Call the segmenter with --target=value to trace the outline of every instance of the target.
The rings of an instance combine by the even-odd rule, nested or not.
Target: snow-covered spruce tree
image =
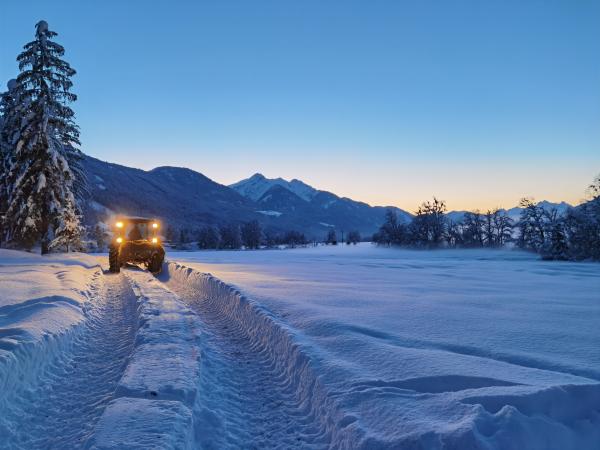
[[[19,132],[19,128],[21,112],[20,110],[21,106],[17,94],[17,81],[13,79],[7,83],[7,92],[0,94],[0,244],[4,243],[5,235],[5,215],[8,205],[8,175],[13,163],[16,140]]]
[[[93,237],[96,243],[96,249],[101,252],[105,251],[107,242],[110,238],[104,224],[99,221],[95,226],[93,230]]]
[[[61,215],[58,221],[57,220],[58,225],[54,232],[54,237],[49,245],[49,250],[64,249],[68,252],[71,250],[82,250],[82,243],[81,239],[85,232],[85,228],[80,224],[80,217],[73,198],[68,198],[66,205],[62,208]]]
[[[70,92],[72,85],[71,78],[76,72],[63,60],[64,48],[51,40],[58,34],[49,30],[46,21],[41,21],[36,24],[35,40],[25,45],[24,50],[17,58],[21,72],[17,78],[17,95],[25,105],[16,142],[13,161],[8,178],[7,236],[13,245],[30,248],[40,240],[42,253],[47,253],[50,249],[71,248],[78,243],[83,229],[80,225],[80,210],[77,203],[77,196],[83,193],[85,182],[80,164],[81,154],[75,147],[79,142],[79,132],[74,120],[74,114],[68,104],[76,100],[76,96]]]

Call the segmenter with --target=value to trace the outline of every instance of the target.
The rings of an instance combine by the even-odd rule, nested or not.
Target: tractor
[[[137,217],[125,217],[116,219],[113,229],[113,237],[109,249],[109,268],[110,272],[116,273],[120,272],[120,268],[128,263],[137,264],[144,264],[150,272],[155,273],[160,272],[164,260],[165,252],[163,247],[160,242],[158,234],[159,222],[152,219]]]

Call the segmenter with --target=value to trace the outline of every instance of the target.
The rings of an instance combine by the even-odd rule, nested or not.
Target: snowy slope
[[[0,374],[3,374],[0,390],[0,406],[16,385],[24,379],[29,379],[37,376],[36,369],[41,368],[35,363],[38,358],[49,351],[58,352],[68,343],[66,338],[77,332],[79,326],[84,319],[84,310],[90,299],[100,272],[100,266],[95,258],[82,255],[49,256],[43,258],[38,255],[22,252],[0,249]]]
[[[374,233],[383,221],[386,210],[382,207],[372,207],[366,204],[339,197],[325,191],[317,191],[298,180],[287,181],[279,179],[265,184],[253,176],[254,181],[247,183],[248,197],[241,195],[233,189],[215,182],[203,175],[190,169],[174,167],[161,167],[148,171],[117,165],[86,156],[83,162],[88,176],[91,194],[84,215],[87,222],[93,224],[113,213],[155,217],[172,227],[196,230],[206,225],[218,225],[258,220],[265,230],[281,233],[291,230],[303,232],[310,239],[322,239],[328,230],[320,222],[331,223],[340,230],[358,230],[366,236]],[[403,211],[397,210],[401,217],[410,217]]]
[[[447,251],[425,252],[375,248],[363,244],[357,247],[319,248],[285,251],[173,254],[169,256],[199,270],[212,273],[242,291],[234,298],[214,294],[224,309],[239,305],[232,313],[251,330],[250,341],[261,342],[284,383],[298,386],[300,399],[305,386],[315,386],[311,414],[322,422],[324,435],[355,448],[464,448],[595,449],[600,441],[600,336],[597,324],[600,319],[600,265],[543,262],[526,253],[503,251]],[[197,286],[197,292],[212,292],[201,282],[196,284],[184,267],[181,285]]]
[[[49,377],[63,376],[65,372],[56,370],[53,363],[80,346],[80,339],[86,335],[86,322],[93,310],[94,298],[100,287],[100,266],[95,258],[84,255],[41,256],[18,251],[0,250],[0,437],[0,448],[4,442],[11,449],[20,441],[23,448],[32,448],[36,438],[45,435],[50,427],[56,428],[56,424],[47,423],[51,415],[45,412],[53,406],[48,403],[37,403],[42,396],[32,390],[32,385],[47,383]],[[33,410],[41,415],[29,424],[23,422]],[[19,437],[14,432],[27,427],[26,437]],[[76,410],[81,418],[87,418],[87,411]],[[110,350],[115,357],[118,353],[114,347]]]
[[[246,221],[262,217],[251,202],[225,186],[218,184],[201,174],[185,168],[169,167],[161,167],[148,171],[141,170],[105,162],[86,156],[83,162],[89,179],[92,198],[85,217],[92,222],[102,215],[104,207],[113,212],[123,214],[156,217],[176,227],[184,226],[189,228],[200,227],[207,224],[219,224],[234,221]]]
[[[256,202],[261,210],[276,211],[280,213],[280,219],[293,218],[295,222],[305,227],[319,225],[318,237],[322,238],[329,228],[319,224],[325,223],[330,224],[340,232],[345,231],[356,230],[366,236],[372,235],[380,226],[383,222],[387,207],[373,206],[347,198],[340,197],[332,193],[316,189],[296,179],[288,181],[281,178],[269,179],[260,174],[256,174],[249,178],[230,185],[230,187],[246,198]],[[400,220],[409,221],[412,215],[398,208],[392,207],[396,212]]]
[[[288,181],[281,178],[272,179],[268,179],[258,172],[248,179],[242,180],[229,186],[245,197],[258,201],[268,190],[274,186],[282,186],[305,201],[309,202],[317,194],[317,190],[299,180],[295,179]]]

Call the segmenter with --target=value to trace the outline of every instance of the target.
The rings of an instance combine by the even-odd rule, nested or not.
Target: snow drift
[[[34,380],[50,361],[67,350],[82,329],[80,325],[85,319],[85,314],[94,291],[98,289],[98,279],[101,273],[100,266],[95,258],[81,254],[42,256],[11,250],[0,250],[0,411],[20,391],[28,386]],[[0,417],[0,434],[2,434],[2,421]]]
[[[244,324],[254,345],[264,348],[281,378],[295,389],[295,395],[310,403],[312,417],[327,430],[329,444],[341,448],[464,448],[595,449],[600,439],[600,376],[597,361],[598,275],[597,266],[544,263],[525,253],[477,251],[410,252],[359,246],[355,248],[322,248],[291,251],[176,254],[171,256],[203,271],[215,273],[238,287],[233,288],[215,278],[172,262],[163,280],[184,297],[216,303],[225,316]]]
[[[319,378],[318,371],[311,360],[307,355],[294,331],[267,310],[238,291],[209,274],[205,274],[176,263],[168,263],[159,277],[167,286],[190,302],[207,302],[218,309],[228,322],[236,322],[245,332],[246,336],[254,350],[268,358],[268,363],[289,394],[294,396],[306,416],[318,423],[319,433],[330,448],[352,448],[359,439],[359,434],[356,429],[347,427],[356,419],[347,416],[339,409],[333,397],[328,395]]]

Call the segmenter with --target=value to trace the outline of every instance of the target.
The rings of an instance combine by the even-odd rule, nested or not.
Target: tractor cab
[[[114,221],[113,230],[113,238],[109,250],[109,267],[111,272],[119,272],[121,267],[129,263],[134,264],[144,264],[151,272],[156,273],[160,272],[164,259],[165,252],[160,240],[159,231],[160,225],[158,221],[154,219],[139,217],[119,217]]]

